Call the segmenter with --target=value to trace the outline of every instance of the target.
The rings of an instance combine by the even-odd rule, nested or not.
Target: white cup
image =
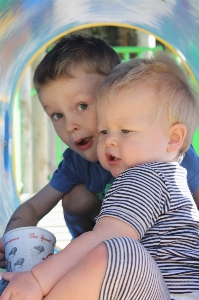
[[[54,247],[56,242],[56,238],[52,233],[45,229],[38,227],[22,227],[10,231],[6,233],[3,237],[3,241],[5,246],[6,268],[7,272],[18,272],[31,270],[32,267],[48,258],[50,256],[54,254]]]

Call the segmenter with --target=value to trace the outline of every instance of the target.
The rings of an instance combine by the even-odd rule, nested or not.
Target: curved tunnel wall
[[[12,104],[16,88],[24,70],[27,66],[44,46],[65,33],[78,29],[93,26],[113,25],[139,28],[153,34],[161,41],[163,41],[183,58],[188,69],[198,82],[199,80],[199,55],[198,51],[199,47],[199,41],[198,37],[199,27],[199,7],[195,0],[154,0],[150,1],[146,0],[111,0],[107,1],[103,0],[27,0],[0,0],[0,236],[1,236],[9,218],[15,208],[19,205],[19,201],[15,186],[13,173],[12,158],[13,145],[12,142]]]

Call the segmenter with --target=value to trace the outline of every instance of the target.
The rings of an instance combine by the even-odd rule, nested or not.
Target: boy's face
[[[98,85],[106,77],[98,74],[89,74],[79,69],[75,69],[73,74],[76,78],[62,78],[52,82],[40,89],[38,96],[45,111],[51,119],[54,126],[55,130],[63,142],[76,152],[86,159],[92,162],[98,161],[97,154],[97,147],[98,135],[97,124],[96,101],[96,96]]]
[[[136,165],[148,162],[152,162],[167,161],[166,150],[169,139],[168,134],[168,129],[170,126],[165,110],[161,111],[160,116],[157,120],[154,120],[155,113],[155,93],[151,87],[138,86],[138,87],[130,90],[118,93],[113,100],[107,102],[105,98],[97,102],[98,120],[98,129],[100,133],[98,144],[98,158],[103,167],[111,172],[114,177],[116,177],[125,170]]]

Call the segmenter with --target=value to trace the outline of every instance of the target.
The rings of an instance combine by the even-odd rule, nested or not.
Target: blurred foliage
[[[77,30],[72,33],[81,33],[84,35],[91,35],[103,38],[106,42],[107,42],[112,46],[136,46],[137,44],[137,37],[136,30],[122,27],[110,26],[101,26],[99,27],[91,27],[86,29],[78,30]],[[47,51],[53,47],[59,40],[58,40],[49,46]],[[67,35],[65,36],[70,36],[71,34],[71,33]]]
[[[136,46],[137,44],[137,37],[136,30],[128,28],[112,26],[104,26],[102,27],[93,27],[86,29],[78,31],[75,32],[80,33],[97,36],[99,36],[106,40],[112,46]]]

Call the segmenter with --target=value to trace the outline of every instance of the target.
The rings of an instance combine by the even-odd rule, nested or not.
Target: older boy
[[[161,52],[153,59],[135,59],[130,62],[122,64],[114,68],[111,75],[101,83],[99,91],[97,105],[99,134],[98,151],[99,161],[116,179],[105,197],[93,231],[84,233],[73,241],[63,250],[41,263],[32,268],[31,272],[15,274],[11,273],[1,274],[6,279],[12,279],[2,296],[2,300],[13,299],[18,300],[63,299],[76,300],[180,300],[186,300],[199,299],[199,213],[187,185],[186,170],[179,165],[181,158],[190,145],[193,134],[199,123],[199,105],[181,69],[168,57]]]
[[[62,199],[63,206],[66,222],[73,236],[76,237],[82,233],[92,229],[94,225],[94,218],[98,214],[102,200],[106,192],[111,185],[114,179],[110,172],[104,169],[98,161],[96,149],[98,136],[97,125],[96,102],[96,94],[98,86],[103,79],[109,75],[114,66],[120,63],[120,59],[113,49],[100,39],[93,37],[84,37],[80,35],[74,35],[69,38],[64,39],[57,44],[45,57],[41,62],[35,71],[34,82],[40,100],[46,112],[51,119],[57,133],[60,137],[70,148],[65,151],[63,160],[57,170],[56,170],[50,183],[28,201],[18,207],[11,218],[6,229],[6,232],[17,227],[37,225],[40,219],[45,215]],[[186,154],[182,165],[188,169],[188,180],[189,186],[193,194],[199,193],[199,161],[192,147]],[[0,256],[2,263],[0,266],[5,266],[4,257],[4,248],[2,244]]]

